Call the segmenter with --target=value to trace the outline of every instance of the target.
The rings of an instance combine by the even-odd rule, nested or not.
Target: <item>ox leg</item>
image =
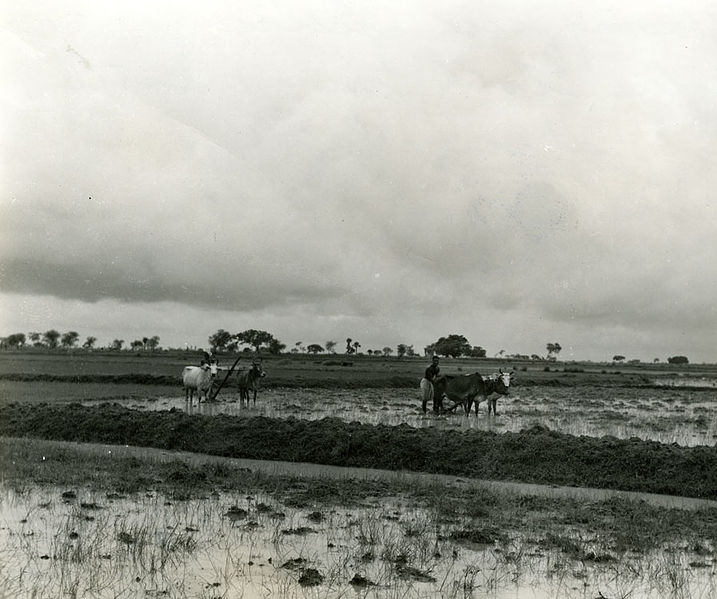
[[[253,403],[254,407],[256,405],[257,391],[255,388],[253,391]]]

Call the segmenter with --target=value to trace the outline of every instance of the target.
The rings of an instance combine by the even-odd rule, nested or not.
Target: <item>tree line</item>
[[[78,347],[80,336],[75,330],[61,333],[53,328],[43,333],[30,332],[27,336],[23,333],[15,333],[0,339],[0,349],[18,349],[28,346],[39,348],[55,349],[59,348],[66,349],[72,349]],[[136,350],[147,350],[152,351],[160,349],[160,336],[154,336],[134,340],[127,345],[127,349]],[[96,348],[97,338],[89,335],[81,345],[82,349],[91,350]],[[121,350],[125,348],[125,339],[115,339],[107,349],[114,350]]]
[[[242,345],[244,351],[264,352],[275,355],[285,353],[287,346],[267,331],[250,329],[235,333],[220,329],[208,337],[209,348],[212,353],[237,353]],[[43,333],[30,332],[27,336],[23,333],[15,333],[0,339],[0,349],[18,349],[28,346],[51,349],[72,349],[78,347],[80,336],[75,330],[61,333],[53,328]],[[423,348],[423,354],[427,356],[435,355],[457,358],[462,357],[485,358],[488,352],[481,346],[471,345],[464,335],[451,334],[443,337]],[[124,339],[114,339],[107,349],[117,351],[125,349],[133,351],[153,351],[161,349],[159,335],[134,340],[127,344]],[[546,346],[547,355],[506,354],[505,350],[499,350],[494,357],[533,360],[556,360],[563,347],[558,342],[548,342]],[[301,341],[296,342],[288,353],[302,353],[317,354],[326,353],[335,354],[338,343],[333,340],[328,340],[322,345],[318,343],[305,344]],[[396,354],[398,358],[419,356],[412,345],[400,343],[396,347]],[[358,355],[362,346],[358,340],[346,337],[345,355]],[[367,349],[364,352],[370,356],[391,356],[394,352],[393,347],[385,346],[383,348]],[[86,350],[96,349],[97,338],[89,335],[80,346]],[[687,356],[678,355],[667,358],[669,364],[689,364]],[[625,362],[625,356],[615,354],[612,359],[615,364]],[[631,364],[639,363],[639,360],[629,360]],[[655,357],[654,362],[660,362]]]

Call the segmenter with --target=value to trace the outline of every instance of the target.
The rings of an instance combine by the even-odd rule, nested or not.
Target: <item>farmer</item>
[[[420,384],[422,395],[422,408],[424,413],[426,413],[428,400],[432,400],[434,412],[438,413],[439,404],[434,396],[434,391],[433,384],[440,372],[439,363],[439,357],[433,354],[431,364],[426,369]]]

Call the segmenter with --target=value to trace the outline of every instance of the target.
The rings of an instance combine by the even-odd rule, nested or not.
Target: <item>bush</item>
[[[688,358],[685,356],[673,356],[668,358],[668,363],[673,364],[688,364],[689,362]]]

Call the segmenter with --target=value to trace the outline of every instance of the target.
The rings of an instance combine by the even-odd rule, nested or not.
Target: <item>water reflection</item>
[[[404,424],[419,428],[435,428],[455,430],[518,431],[537,425],[575,435],[630,437],[684,445],[714,445],[717,434],[717,419],[715,413],[717,390],[699,391],[681,388],[543,387],[536,386],[517,389],[509,396],[498,399],[498,416],[488,415],[485,402],[481,403],[478,414],[465,415],[462,411],[438,415],[422,413],[418,394],[406,389],[360,389],[342,390],[274,388],[261,390],[256,405],[242,406],[231,392],[219,397],[217,401],[188,404],[182,396],[165,396],[119,400],[123,404],[138,410],[183,410],[191,414],[214,416],[221,414],[241,417],[260,416],[275,418],[296,418],[313,420],[331,417],[371,424],[399,425]]]
[[[476,529],[472,518],[440,519],[434,510],[424,510],[399,499],[385,499],[360,507],[325,510],[291,508],[264,494],[222,493],[209,498],[178,501],[150,492],[127,497],[78,489],[70,495],[59,487],[30,488],[19,494],[0,484],[0,595],[11,597],[59,596],[128,597],[354,597],[469,597],[559,599],[606,597],[657,599],[688,597],[717,598],[711,550],[684,542],[644,555],[617,553],[602,545],[599,536],[564,539],[562,549],[548,538],[529,538],[513,533],[500,540],[469,541],[463,533]],[[301,580],[307,572],[315,573],[317,586],[303,586]],[[577,546],[579,555],[569,554]]]

